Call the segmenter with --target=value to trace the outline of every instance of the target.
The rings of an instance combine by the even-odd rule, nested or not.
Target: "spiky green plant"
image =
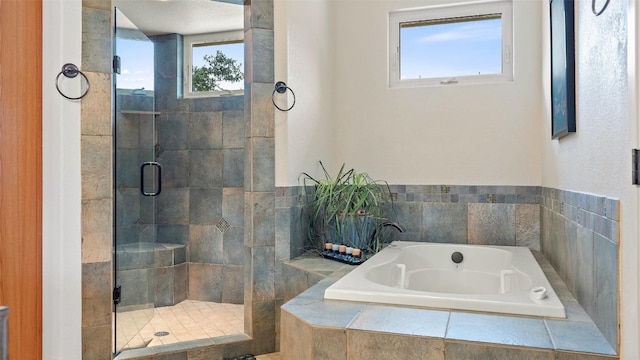
[[[325,242],[336,242],[359,248],[371,252],[379,250],[381,232],[376,232],[376,237],[373,242],[368,242],[377,226],[383,221],[383,203],[388,202],[392,204],[389,187],[386,181],[375,180],[366,173],[358,172],[353,169],[345,170],[344,163],[334,178],[326,169],[324,165],[320,160],[321,167],[324,173],[324,178],[318,179],[306,173],[302,173],[299,178],[306,189],[313,188],[313,195],[308,197],[308,204],[306,217],[309,222],[309,239],[312,247],[322,251]]]

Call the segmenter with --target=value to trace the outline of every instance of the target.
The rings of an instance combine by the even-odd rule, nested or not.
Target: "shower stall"
[[[115,10],[113,98],[114,211],[113,278],[114,292],[114,353],[122,350],[243,332],[244,268],[244,141],[245,137],[244,100],[243,95],[183,98],[182,91],[183,34],[173,33],[145,33],[136,27],[133,19],[128,19],[124,7]],[[180,330],[169,329],[171,322],[180,322]],[[176,319],[178,312],[185,313],[184,318]],[[193,333],[184,335],[185,330]]]

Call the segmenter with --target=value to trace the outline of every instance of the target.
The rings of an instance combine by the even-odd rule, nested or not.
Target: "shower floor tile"
[[[131,349],[170,344],[185,341],[195,340],[234,334],[244,333],[244,306],[235,304],[219,303],[190,300],[186,300],[176,305],[152,309],[123,312],[117,314],[117,345],[126,349]],[[165,331],[168,335],[162,335]]]

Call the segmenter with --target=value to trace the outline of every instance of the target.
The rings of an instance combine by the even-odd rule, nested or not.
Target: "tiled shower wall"
[[[81,68],[91,82],[91,91],[82,101],[82,259],[82,343],[83,359],[112,359],[112,293],[112,212],[113,206],[112,167],[111,96],[112,22],[113,7],[110,0],[82,0],[82,61]],[[245,37],[246,87],[244,99],[239,100],[243,107],[243,123],[247,130],[242,137],[245,151],[241,163],[250,171],[240,186],[242,190],[242,206],[253,203],[253,199],[272,198],[264,209],[252,208],[244,212],[242,225],[249,229],[275,229],[275,215],[273,198],[275,197],[274,168],[273,108],[270,100],[273,87],[273,4],[271,0],[254,0],[245,4]],[[172,354],[173,358],[206,359],[238,356],[249,352],[258,353],[272,352],[275,347],[275,318],[277,307],[274,295],[274,231],[268,232],[244,232],[242,245],[244,273],[245,330],[250,337],[242,336],[223,342],[192,348],[183,348],[182,352]],[[176,113],[185,112],[200,113],[234,111],[240,108],[229,108],[219,102],[206,105],[196,100],[182,103],[172,96],[158,97],[158,111],[174,109]],[[226,214],[238,203],[228,200],[236,195],[222,192],[222,215],[232,229],[235,220],[227,219]],[[165,72],[166,83],[157,84],[156,91],[161,92],[161,86],[178,82]],[[158,358],[169,358],[159,353]],[[227,257],[223,248],[223,258]],[[206,275],[206,280],[214,277]]]
[[[407,229],[404,233],[392,232],[393,240],[420,241],[464,244],[526,246],[543,252],[613,347],[617,350],[618,328],[618,256],[619,202],[614,199],[592,195],[534,186],[468,186],[446,185],[390,185],[390,191],[397,199],[394,206],[398,222]],[[276,240],[276,253],[278,261],[284,261],[288,255],[292,258],[304,253],[305,243],[304,221],[301,221],[302,200],[300,187],[277,188],[276,209],[277,235]],[[278,299],[283,302],[288,299]]]
[[[244,100],[242,96],[192,99],[179,99],[176,94],[178,81],[177,72],[181,39],[177,34],[153,37],[157,57],[155,103],[152,90],[143,95],[119,91],[117,106],[116,141],[117,147],[116,206],[118,249],[122,249],[120,245],[155,242],[187,247],[187,261],[172,263],[167,266],[141,264],[137,267],[118,272],[118,282],[128,284],[140,277],[146,282],[152,280],[155,284],[154,306],[173,305],[187,298],[197,300],[241,304],[243,300],[243,219]],[[162,166],[162,194],[156,197],[140,197],[140,163],[154,159],[155,151],[155,158]],[[147,290],[130,285],[123,295],[123,302],[144,303]],[[130,256],[125,252],[118,250],[119,268]],[[154,276],[148,277],[145,272],[151,272]]]
[[[173,34],[151,37],[155,47],[155,64],[156,128],[157,138],[155,146],[156,157],[163,167],[163,191],[156,204],[157,241],[163,243],[187,244],[188,278],[188,298],[194,300],[236,303],[243,303],[244,191],[244,143],[245,137],[244,96],[205,98],[179,98],[178,94],[181,81],[177,70],[181,68],[182,40],[180,35]]]
[[[84,0],[82,6],[82,62],[80,67],[89,80],[91,89],[81,102],[81,165],[82,187],[82,345],[83,359],[111,359],[112,320],[111,316],[112,308],[111,292],[112,264],[111,260],[112,246],[112,218],[113,214],[112,171],[111,80],[111,2],[107,0]]]

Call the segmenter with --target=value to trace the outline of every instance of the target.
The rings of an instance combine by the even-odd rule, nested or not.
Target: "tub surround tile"
[[[595,310],[594,273],[594,232],[582,226],[578,226],[577,232],[576,247],[572,253],[576,255],[572,257],[569,272],[574,274],[573,288],[570,289],[576,298],[589,313],[593,314]]]
[[[321,326],[346,328],[353,320],[360,311],[364,308],[364,304],[352,303],[336,301],[324,301],[316,299],[317,300],[308,300],[308,302],[299,302],[291,304],[289,303],[283,305],[282,309],[303,319],[314,326]]]
[[[311,344],[313,344],[312,327],[308,326],[297,317],[289,313],[283,306],[281,313],[281,324],[280,328],[281,334],[281,343],[286,345],[281,350],[281,357],[285,359],[312,359],[312,349]]]
[[[592,322],[592,320],[588,314],[578,302],[569,300],[567,301],[562,301],[565,308],[565,312],[567,317],[567,320],[575,322]]]
[[[618,349],[618,266],[619,204],[618,200],[594,195],[555,189],[543,188],[541,205],[543,216],[541,238],[542,249],[582,306],[605,336],[613,349]]]
[[[290,259],[291,257],[291,249],[290,245],[291,241],[290,237],[291,231],[290,227],[291,221],[291,216],[292,208],[278,208],[276,205],[275,214],[275,251],[276,261],[281,263]]]
[[[576,271],[579,263],[583,263],[580,257],[576,256],[578,249],[578,224],[572,221],[565,221],[565,232],[564,241],[565,253],[563,254],[566,258],[561,259],[561,263],[560,272],[564,274],[563,278],[568,288],[575,294],[576,285],[578,276],[581,276]],[[588,275],[588,272],[583,275]]]
[[[618,300],[619,282],[617,265],[618,261],[618,245],[602,237],[598,234],[595,234],[594,241],[594,292],[595,296],[594,303],[594,311],[590,314],[613,348],[617,348],[618,336]]]
[[[540,250],[540,220],[541,222],[540,207],[538,204],[515,204],[515,211],[516,233],[516,246],[524,246],[534,250]]]
[[[343,329],[323,328],[313,328],[312,331],[313,344],[312,353],[313,359],[347,360],[347,331]]]
[[[552,340],[555,348],[561,350],[588,352],[602,354],[615,355],[616,353],[599,330],[593,323],[579,322],[573,322],[550,320],[545,320],[546,325]]]
[[[516,246],[515,204],[468,204],[468,239],[470,244],[487,245]]]
[[[404,308],[388,306],[366,305],[347,328],[390,333],[444,338],[449,318],[449,311],[444,311]]]
[[[590,354],[572,352],[556,351],[556,360],[610,360],[619,359],[619,356],[610,356]]]
[[[553,351],[547,351],[528,349],[523,349],[502,347],[488,346],[474,343],[470,343],[447,341],[445,345],[446,347],[446,360],[475,360],[498,359],[521,360],[554,360],[556,359]]]
[[[563,330],[572,335],[571,329],[567,330],[567,323],[578,329],[574,338],[587,337],[599,334],[592,321],[567,290],[569,299],[565,303],[568,319],[562,320],[426,309],[327,300],[323,299],[325,289],[339,279],[343,271],[341,267],[313,286],[282,305],[282,318],[293,318],[297,325],[303,328],[326,330],[337,338],[341,336],[340,331],[347,329],[347,358],[365,358],[361,354],[376,358],[400,356],[408,358],[406,353],[397,351],[400,347],[395,348],[397,355],[387,353],[387,339],[398,346],[402,344],[421,347],[412,341],[420,339],[429,343],[429,350],[416,358],[428,358],[427,353],[437,357],[440,351],[428,352],[440,348],[447,359],[550,359],[578,360],[583,358],[592,360],[617,359],[614,355],[608,356],[601,353],[591,357],[588,352],[593,348],[584,347],[569,351],[566,344],[573,344],[573,339],[564,337]],[[313,338],[313,344],[291,344],[283,337],[281,350],[284,355],[291,346],[299,346],[305,349],[302,358],[310,359],[334,358],[323,353],[315,358],[315,349],[323,343],[317,338]],[[330,264],[334,262],[325,259],[304,257],[288,262],[289,267],[311,272],[310,268],[323,269],[322,262]],[[434,313],[450,314],[437,323],[447,326],[446,334],[441,330],[427,334],[420,334],[420,330],[416,331],[412,324],[419,326],[429,322]],[[558,278],[554,290],[558,292],[567,288],[541,252],[531,251],[549,278]],[[601,334],[599,340],[588,340],[603,346],[605,351],[611,348]],[[281,332],[287,333],[286,322],[282,319]],[[562,338],[561,346],[557,345],[551,336]],[[323,348],[332,349],[331,341],[326,341]],[[434,345],[431,340],[441,341],[442,346]],[[334,355],[341,359],[341,351]],[[360,309],[348,308],[361,305]],[[341,323],[336,322],[331,319],[340,319]],[[433,331],[436,325],[428,330]]]
[[[436,339],[394,335],[385,333],[381,333],[347,330],[347,359],[354,360],[384,359],[389,360],[421,359],[428,360],[445,360],[444,339]]]
[[[467,218],[467,205],[463,204],[451,204],[429,203],[423,203],[423,224],[424,234],[421,238],[427,241],[432,242],[461,243],[466,243],[468,236],[467,227],[468,223]]]
[[[286,281],[276,281],[276,298],[288,301],[313,286],[315,282],[319,281],[321,277],[309,272],[302,270],[283,262],[276,262],[276,279],[286,279]]]
[[[513,317],[468,313],[452,312],[450,318],[446,336],[447,339],[462,340],[497,344],[522,346],[540,348],[553,349],[553,345],[550,340],[545,327],[544,323],[542,319]]]

